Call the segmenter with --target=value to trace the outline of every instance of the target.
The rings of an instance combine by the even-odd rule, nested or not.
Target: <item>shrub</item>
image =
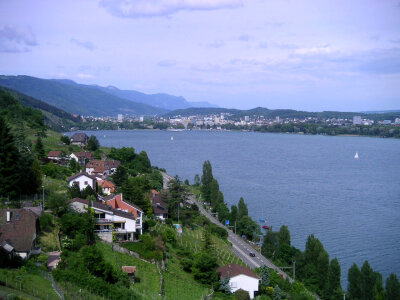
[[[53,216],[45,213],[44,215],[40,216],[39,220],[40,226],[42,230],[47,232],[52,230],[53,225]]]
[[[250,297],[248,292],[241,289],[238,290],[234,293],[237,300],[250,300]]]

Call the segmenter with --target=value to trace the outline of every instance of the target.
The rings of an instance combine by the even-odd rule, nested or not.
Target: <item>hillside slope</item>
[[[141,103],[138,103],[109,94],[94,87],[90,86],[76,84],[72,84],[64,80],[49,80],[26,76],[0,76],[0,85],[12,89],[40,100],[71,113],[84,115],[103,116],[114,116],[118,114],[141,115],[153,115],[165,113],[166,110]]]

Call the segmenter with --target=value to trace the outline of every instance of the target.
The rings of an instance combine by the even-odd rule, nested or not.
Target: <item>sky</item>
[[[184,97],[189,101],[207,101],[223,107],[247,109],[259,106],[275,109],[284,108],[313,111],[331,110],[356,111],[400,109],[400,0],[175,0],[110,0],[90,1],[0,0],[0,75],[28,75],[43,78],[67,78],[83,84],[95,84],[150,93],[162,92]]]

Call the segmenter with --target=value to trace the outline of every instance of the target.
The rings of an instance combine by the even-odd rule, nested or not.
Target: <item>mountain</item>
[[[80,117],[75,117],[71,114],[41,101],[7,88],[0,87],[0,111],[1,115],[6,115],[9,120],[13,123],[26,122],[29,127],[40,127],[45,125],[54,130],[60,132],[68,130],[72,127],[77,126],[81,121]]]
[[[131,90],[121,90],[115,87],[111,86],[106,87],[96,86],[99,89],[103,91],[121,98],[150,105],[152,106],[169,110],[183,109],[191,107],[217,107],[216,105],[206,102],[188,102],[184,97],[180,96],[175,96],[163,93],[151,94],[145,94],[137,91]]]
[[[84,85],[78,84],[70,80],[53,80],[43,79],[27,76],[19,75],[21,76],[0,76],[0,85],[17,91],[42,101],[73,114],[100,116],[115,116],[118,114],[141,115],[155,115],[167,112],[165,109],[151,106],[146,104],[134,102],[105,92],[93,86]]]

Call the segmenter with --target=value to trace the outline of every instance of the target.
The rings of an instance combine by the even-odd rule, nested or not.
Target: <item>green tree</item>
[[[20,190],[20,176],[19,172],[20,170],[18,162],[20,157],[19,158],[19,153],[14,143],[14,138],[12,134],[10,129],[3,118],[0,115],[0,196],[10,196],[12,197],[18,194]]]
[[[393,273],[392,272],[386,280],[386,287],[385,285],[386,291],[386,299],[389,300],[396,300],[400,299],[400,284],[396,274]]]
[[[272,231],[272,228],[269,228],[267,231],[263,241],[262,248],[261,247],[262,254],[268,258],[274,258],[275,252],[277,250],[278,246],[278,233]]]
[[[195,255],[194,263],[192,269],[193,274],[195,279],[201,283],[211,285],[218,281],[218,276],[216,272],[217,266],[218,268],[217,260],[216,256],[209,253],[204,252],[200,252]]]
[[[348,295],[350,300],[359,300],[363,299],[362,284],[362,277],[361,272],[358,266],[354,263],[350,268],[348,272]]]
[[[249,292],[242,289],[238,289],[240,290],[235,291],[235,299],[238,300],[250,300],[250,297]]]
[[[239,221],[237,224],[237,230],[240,235],[246,235],[247,238],[251,240],[258,234],[261,233],[260,230],[259,226],[251,217],[247,216],[243,216]]]
[[[264,289],[269,286],[270,282],[270,273],[269,268],[265,265],[264,264],[261,268],[261,281],[260,286],[261,284],[262,289]]]
[[[42,184],[42,173],[39,161],[37,160],[39,159],[35,159],[32,164],[31,169],[32,172],[31,173],[30,188],[29,188],[31,192],[35,193],[36,192],[41,188]]]
[[[214,178],[211,182],[209,186],[209,192],[211,205],[215,206],[216,204],[217,206],[219,195],[219,186],[218,181]]]
[[[78,173],[80,171],[80,167],[78,162],[74,159],[70,159],[69,163],[69,167],[72,172],[74,173]]]
[[[290,246],[291,245],[291,241],[290,232],[287,225],[282,225],[279,231],[278,236],[279,244],[280,246],[286,244]]]
[[[219,289],[217,289],[225,294],[230,295],[231,293],[230,281],[230,277],[228,276],[224,278],[222,278],[220,279],[219,284]]]
[[[238,204],[238,220],[240,221],[243,216],[248,216],[248,210],[247,205],[244,200],[243,197],[241,197]]]
[[[238,216],[238,209],[236,205],[232,205],[231,207],[230,218],[231,225],[234,226],[235,224],[233,223],[237,222]]]
[[[200,184],[200,178],[199,174],[196,174],[194,178],[194,184],[195,186],[199,186]]]
[[[274,288],[273,299],[274,300],[281,300],[281,290],[277,284]]]
[[[42,160],[42,159],[46,158],[44,147],[41,137],[39,137],[36,142],[35,147],[34,145],[34,150],[38,159]]]
[[[70,138],[67,136],[66,135],[62,135],[60,138],[60,141],[66,145],[70,145]]]
[[[81,198],[82,196],[79,185],[77,182],[74,182],[70,188],[69,186],[69,194],[72,199],[75,198]]]
[[[152,208],[149,197],[148,192],[150,188],[150,184],[147,178],[143,176],[138,176],[136,177],[132,177],[125,181],[122,186],[121,189],[125,199],[140,207],[146,215],[150,215],[152,212]]]
[[[372,268],[370,266],[368,262],[369,261],[365,261],[361,269],[361,276],[362,282],[361,280],[362,299],[369,300],[373,300],[375,297],[374,288],[376,281],[376,275]]]
[[[124,183],[128,180],[128,174],[126,169],[123,165],[119,165],[116,170],[116,171],[112,176],[112,178],[116,186],[120,188],[121,187],[122,187]]]
[[[342,290],[340,281],[341,277],[341,270],[339,262],[337,258],[333,258],[335,259],[332,259],[329,266],[328,281],[328,286],[327,295],[329,295],[329,299],[333,300],[340,299],[342,296]]]
[[[91,135],[88,140],[86,148],[90,151],[95,151],[99,149],[100,148],[100,144],[96,136],[95,135]]]
[[[203,197],[203,200],[208,203],[211,202],[210,187],[210,185],[213,179],[212,168],[210,161],[209,162],[208,160],[203,163],[203,174],[201,178],[202,187],[201,188],[202,193]]]

